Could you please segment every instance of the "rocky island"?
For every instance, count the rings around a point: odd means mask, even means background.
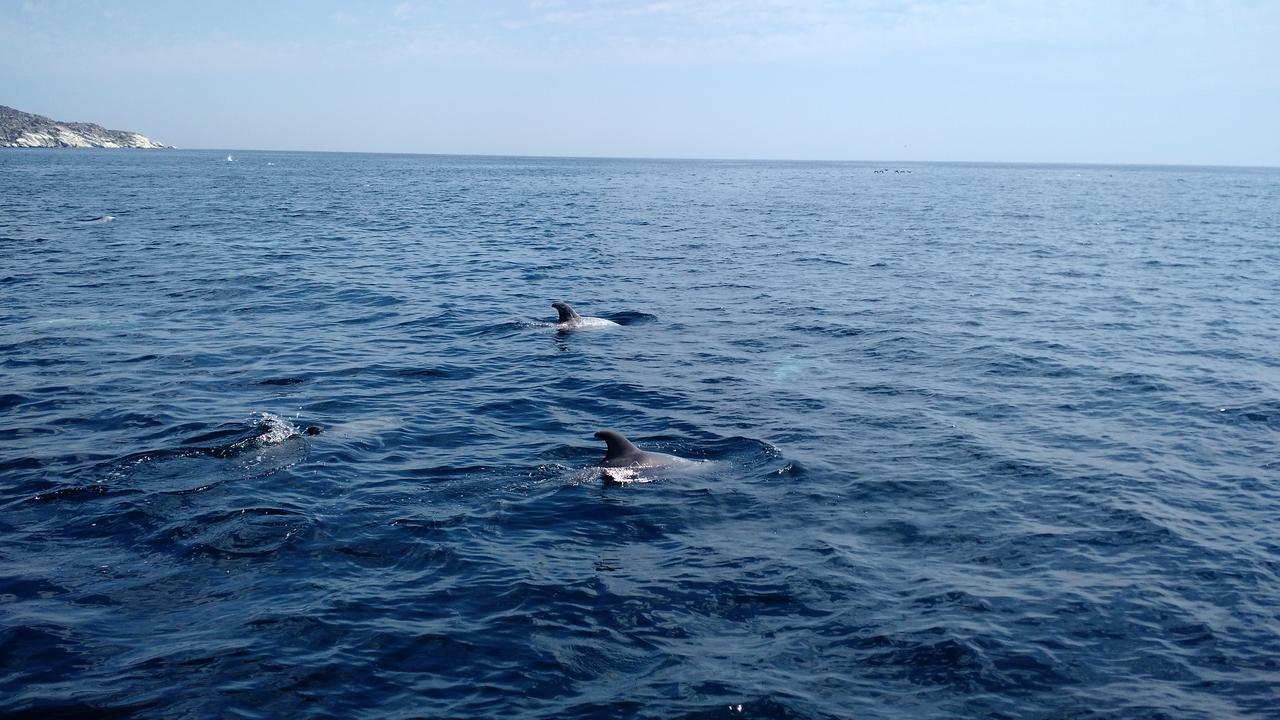
[[[0,104],[0,148],[60,147],[65,148],[131,148],[162,149],[171,147],[131,131],[108,130],[94,123],[61,122],[39,115],[27,113]]]

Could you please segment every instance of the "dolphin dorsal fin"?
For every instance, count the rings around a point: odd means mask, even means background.
[[[561,301],[552,303],[552,305],[558,312],[558,322],[564,323],[576,319],[580,318],[579,314],[567,303]]]
[[[606,456],[603,462],[607,462],[634,454],[639,453],[639,449],[620,433],[610,430],[602,430],[594,433],[594,437],[604,441],[607,446]]]

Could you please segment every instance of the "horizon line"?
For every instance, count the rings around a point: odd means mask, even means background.
[[[782,163],[801,164],[858,164],[865,165],[888,164],[941,165],[1010,165],[1080,167],[1177,168],[1194,168],[1260,170],[1280,170],[1280,165],[1213,164],[1180,162],[1123,162],[1040,160],[943,160],[833,159],[641,156],[532,154],[460,153],[413,151],[347,150],[314,150],[246,148],[182,147],[171,146],[164,148],[40,147],[4,147],[0,150],[35,151],[95,151],[139,150],[148,152],[171,150],[182,152],[243,153],[345,154],[350,155],[395,155],[435,157],[508,158],[550,160],[597,160],[665,162]]]
[[[899,160],[877,159],[861,160],[839,159],[755,158],[584,155],[465,153],[410,151],[329,150],[268,149],[256,148],[189,148],[169,147],[170,150],[207,152],[253,152],[346,154],[361,155],[397,155],[447,157],[510,158],[553,160],[602,160],[676,162],[749,162],[772,163],[859,164],[895,163],[900,164],[1030,165],[1039,166],[1096,167],[1196,168],[1209,168],[1259,170],[1280,170],[1280,165],[1205,164],[1178,162],[1127,162],[1004,160]],[[107,148],[62,148],[67,149],[111,149]],[[25,148],[30,149],[60,149],[56,148]]]

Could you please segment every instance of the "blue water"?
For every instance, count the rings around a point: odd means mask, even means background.
[[[1189,168],[639,161],[263,153],[4,150],[0,163],[0,713],[147,717],[870,718],[1260,718],[1280,715],[1280,170]],[[702,461],[693,472],[642,472],[625,485],[601,482],[599,428],[616,428],[644,447]],[[558,298],[620,327],[559,333],[551,324]]]

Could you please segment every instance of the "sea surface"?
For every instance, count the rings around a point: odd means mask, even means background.
[[[242,152],[3,150],[0,162],[0,714],[13,717],[292,718],[1280,718],[1280,169],[1165,167],[663,161]],[[701,462],[605,482],[598,469],[606,427],[644,447]],[[566,331],[554,327],[556,299],[617,326]]]

